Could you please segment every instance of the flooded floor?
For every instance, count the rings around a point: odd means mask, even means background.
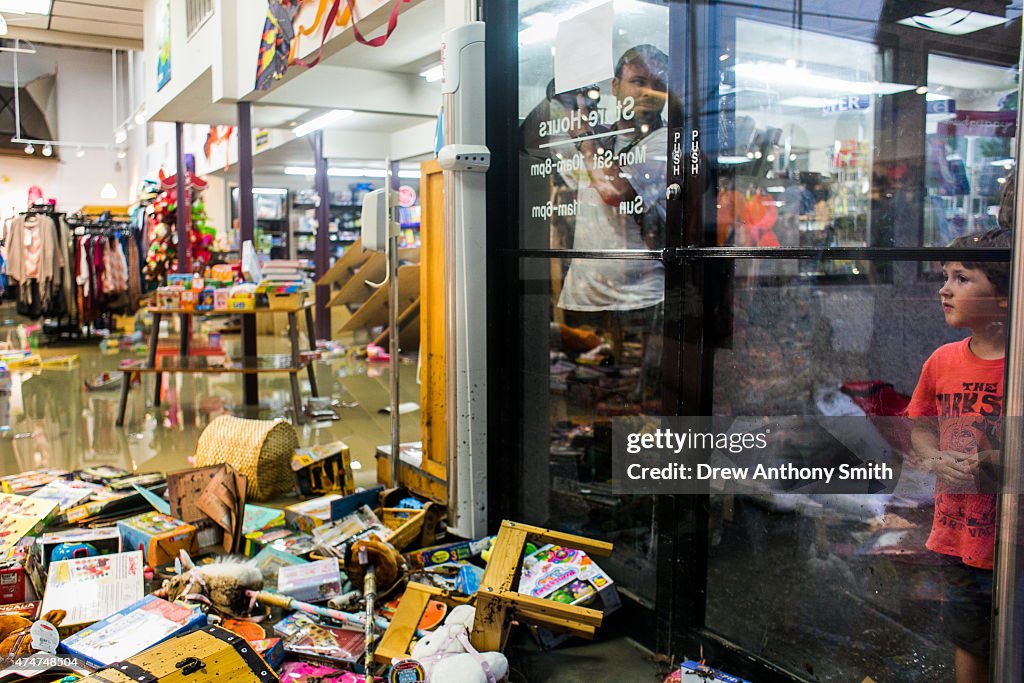
[[[148,374],[130,392],[124,428],[115,427],[120,389],[88,390],[84,382],[104,372],[117,372],[120,361],[145,358],[145,353],[126,351],[102,353],[98,339],[81,343],[44,346],[37,351],[44,360],[66,355],[78,355],[78,363],[69,368],[12,370],[12,393],[10,401],[10,429],[0,436],[0,475],[45,467],[73,469],[104,464],[141,472],[154,471],[166,472],[188,467],[188,458],[194,454],[198,436],[211,419],[222,414],[243,414],[241,374],[164,374],[163,402],[157,407],[152,405],[154,375]],[[389,405],[389,364],[369,362],[349,356],[314,362],[321,397],[331,397],[338,420],[296,425],[301,446],[343,440],[351,449],[357,485],[366,486],[376,484],[375,449],[391,442],[390,416],[378,411]],[[261,418],[284,417],[295,423],[287,374],[261,374],[258,379]],[[420,402],[415,363],[402,363],[399,394],[402,402]],[[401,441],[420,440],[420,411],[401,415]],[[257,342],[260,354],[288,352],[286,337],[262,335]],[[223,335],[222,347],[229,356],[235,355],[240,342],[238,335]],[[298,374],[304,403],[310,396],[307,373]]]

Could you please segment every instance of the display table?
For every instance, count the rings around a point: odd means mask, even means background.
[[[155,374],[154,407],[160,404],[163,373],[234,373],[239,374],[286,373],[290,376],[292,400],[297,424],[304,422],[297,374],[304,369],[308,371],[311,393],[314,397],[319,396],[314,367],[311,360],[302,357],[299,347],[298,314],[304,312],[311,352],[316,350],[312,311],[313,300],[292,309],[267,308],[250,311],[230,311],[226,310],[200,311],[181,309],[148,308],[153,320],[146,360],[127,363],[122,365],[123,378],[116,426],[123,426],[133,372]],[[225,356],[189,356],[190,323],[193,316],[254,315],[285,313],[288,317],[288,328],[291,350],[290,355],[271,355],[230,359]],[[157,357],[161,321],[167,315],[179,315],[181,324],[181,333],[178,356]]]

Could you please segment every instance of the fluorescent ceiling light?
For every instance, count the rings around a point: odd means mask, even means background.
[[[867,95],[887,95],[916,89],[916,85],[871,81],[855,81],[817,74],[803,67],[790,67],[783,64],[759,61],[738,63],[734,68],[738,76],[778,85],[789,85],[808,90],[828,91],[840,95],[858,94]]]
[[[0,12],[5,12],[17,14],[35,14],[48,15],[51,11],[52,0],[0,0]]]
[[[255,187],[251,189],[253,194],[274,195],[283,196],[287,194],[288,190],[283,188],[273,188],[259,187]]]
[[[383,169],[360,168],[342,168],[336,167],[328,169],[328,176],[335,177],[357,177],[384,178],[386,174]],[[315,168],[311,167],[305,167],[289,166],[284,169],[285,175],[315,176]],[[413,170],[400,170],[398,174],[399,178],[420,178],[420,172]]]
[[[437,64],[424,70],[419,75],[428,82],[435,82],[442,79],[443,75],[443,64]]]
[[[718,156],[718,164],[729,165],[736,165],[746,163],[751,160],[745,156]]]
[[[948,100],[952,99],[952,97],[935,93],[929,92],[926,95],[926,101],[935,101]]]
[[[292,131],[296,137],[300,137],[314,131],[319,130],[333,123],[343,119],[353,114],[353,110],[341,109],[337,109],[328,112],[296,127]]]
[[[1002,17],[963,9],[947,7],[942,9],[902,19],[898,23],[904,25],[951,35],[963,35],[1006,23],[1009,19]]]

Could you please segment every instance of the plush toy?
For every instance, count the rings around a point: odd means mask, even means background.
[[[259,569],[247,561],[240,561],[229,557],[221,558],[207,565],[195,566],[186,552],[182,550],[179,557],[181,570],[179,574],[164,582],[163,592],[168,600],[192,600],[206,604],[214,611],[231,617],[245,617],[251,612],[250,601],[246,591],[260,591],[263,586],[263,578]]]
[[[366,538],[359,539],[349,547],[345,563],[345,571],[353,585],[358,588],[362,588],[367,568],[360,562],[361,555],[365,555],[366,559],[375,566],[375,573],[377,589],[382,592],[386,590],[405,575],[406,565],[404,558],[391,544],[382,540],[376,535],[372,534]]]
[[[0,661],[10,656],[17,657],[29,655],[32,651],[31,644],[31,639],[28,632],[34,622],[19,616],[0,616]],[[43,616],[43,620],[48,622],[54,626],[59,626],[66,616],[66,612],[62,610],[53,610],[48,612]]]
[[[456,681],[460,683],[495,683],[504,679],[508,672],[508,661],[501,652],[477,652],[468,639],[475,617],[475,608],[468,605],[460,605],[452,610],[441,627],[418,641],[412,650],[411,657],[422,665],[426,673],[426,681],[437,683]]]

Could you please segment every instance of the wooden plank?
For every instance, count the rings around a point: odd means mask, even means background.
[[[394,615],[374,654],[377,663],[388,663],[394,658],[402,659],[407,656],[410,644],[428,603],[433,596],[430,592],[423,590],[421,584],[409,583]]]
[[[374,252],[367,252],[362,249],[361,238],[354,242],[346,249],[341,258],[337,259],[316,283],[318,286],[325,285],[331,285],[338,282],[345,282],[355,273],[362,264],[371,257]]]
[[[376,290],[353,315],[341,331],[352,331],[387,324],[388,320],[388,291],[388,287],[382,287]],[[419,296],[419,287],[420,265],[413,265],[403,266],[398,269],[399,307],[402,311],[412,304]]]
[[[471,644],[480,652],[493,651],[503,651],[511,616],[507,603],[489,594],[482,592],[477,592],[476,613],[470,637]]]
[[[370,255],[338,290],[334,293],[329,301],[329,305],[333,307],[354,303],[363,303],[377,290],[365,283],[368,282],[379,283],[384,280],[387,270],[386,256],[380,252],[369,252]]]
[[[446,420],[445,307],[443,229],[443,172],[436,159],[421,164],[420,198],[421,202],[421,309],[419,346],[421,363],[420,382],[421,429],[423,445],[423,470],[447,478]]]
[[[505,521],[504,523],[520,529],[524,529],[531,538],[541,542],[567,547],[584,551],[589,555],[593,555],[601,557],[606,557],[610,555],[613,549],[613,544],[607,542],[541,528],[516,522]]]
[[[401,350],[408,350],[415,348],[415,344],[410,347],[410,342],[415,339],[418,343],[419,335],[419,325],[420,303],[421,299],[419,297],[399,314],[398,322]],[[384,348],[388,348],[391,327],[387,327],[374,339],[373,343]]]
[[[601,625],[603,618],[603,613],[598,610],[579,606],[569,605],[550,600],[535,597],[511,591],[501,591],[494,594],[497,598],[509,601],[517,616],[521,615],[525,616],[533,615],[539,618],[549,618],[574,622],[587,626],[597,627]]]

